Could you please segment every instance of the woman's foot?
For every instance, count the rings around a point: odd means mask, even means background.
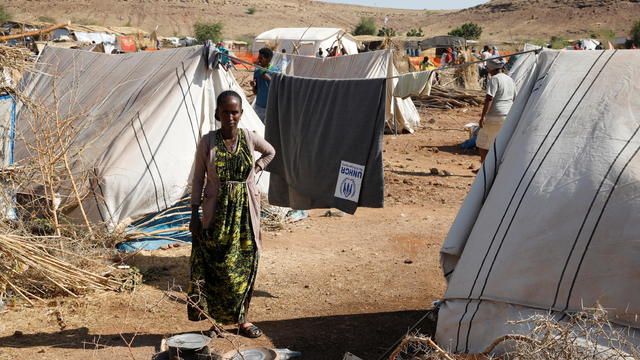
[[[258,327],[251,323],[246,322],[248,323],[245,323],[239,324],[239,333],[244,336],[250,338],[257,338],[261,336],[262,332]]]

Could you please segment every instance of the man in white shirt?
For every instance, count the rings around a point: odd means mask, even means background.
[[[492,53],[491,55],[490,47],[487,45],[484,46],[484,47],[481,55],[483,60],[487,60],[493,57]],[[486,63],[485,61],[485,65],[486,67]]]
[[[481,117],[479,122],[480,130],[476,141],[476,145],[479,149],[482,163],[485,158],[504,122],[516,97],[516,88],[513,79],[504,73],[503,69],[504,63],[498,59],[489,59],[486,63],[486,69],[491,77],[487,85],[485,101]]]

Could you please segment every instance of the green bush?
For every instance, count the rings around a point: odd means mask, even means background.
[[[194,30],[195,36],[199,43],[203,43],[207,40],[211,40],[215,43],[219,42],[222,38],[222,34],[223,24],[219,22],[202,23],[198,22],[194,24]]]
[[[421,28],[415,29],[411,28],[406,34],[406,36],[413,37],[423,37],[424,35],[423,31]]]
[[[570,43],[566,38],[557,36],[552,36],[549,43],[553,49],[561,49],[569,45]]]
[[[370,17],[362,17],[359,22],[354,29],[352,33],[354,35],[375,35],[376,33],[376,27],[374,21],[374,19]]]
[[[596,39],[611,39],[616,37],[616,32],[612,30],[599,30],[597,31],[593,31],[590,35],[591,38]]]
[[[390,28],[382,27],[378,32],[377,36],[390,36],[388,37],[396,36],[396,31],[392,28]]]
[[[450,31],[447,35],[462,37],[470,40],[479,39],[481,35],[482,31],[482,27],[474,23],[470,22],[464,24],[461,26]]]
[[[252,15],[256,13],[257,11],[257,9],[252,7],[250,9],[249,7],[246,11],[247,14]]]
[[[632,28],[630,34],[631,38],[636,46],[640,46],[640,18],[633,23]]]
[[[10,20],[11,20],[12,16],[5,8],[4,6],[0,5],[0,24],[3,24]]]

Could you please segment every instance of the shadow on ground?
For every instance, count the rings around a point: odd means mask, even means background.
[[[426,310],[317,317],[260,322],[256,323],[272,341],[275,348],[286,348],[302,352],[304,360],[323,359],[341,359],[344,353],[348,351],[364,359],[377,359],[389,349],[417,322],[427,314]],[[137,334],[133,340],[135,334],[92,334],[88,328],[83,327],[56,332],[25,334],[0,337],[0,344],[8,348],[24,348],[41,347],[91,349],[106,347],[126,347],[129,341],[132,347],[152,347],[159,351],[159,345],[165,334]],[[426,335],[432,335],[435,331],[435,323],[427,318],[419,322],[415,330]]]
[[[426,314],[426,310],[408,311],[319,317],[263,322],[257,323],[272,340],[276,348],[287,348],[302,352],[304,360],[312,360],[341,359],[346,351],[350,352],[364,359],[377,359],[399,339],[419,320]],[[435,323],[425,318],[416,328],[421,334],[435,334]]]
[[[0,344],[8,348],[22,348],[45,347],[73,349],[98,349],[106,347],[126,347],[127,343],[131,343],[131,347],[145,347],[149,346],[154,347],[159,351],[159,346],[164,334],[135,334],[131,333],[115,334],[91,334],[90,330],[85,327],[77,328],[48,333],[16,334],[0,338]]]

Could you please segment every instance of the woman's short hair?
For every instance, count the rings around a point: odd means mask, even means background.
[[[236,92],[232,90],[226,90],[219,94],[216,101],[216,105],[217,107],[221,107],[224,103],[225,99],[229,97],[233,97],[237,99],[240,104],[241,109],[242,107],[242,97]]]

